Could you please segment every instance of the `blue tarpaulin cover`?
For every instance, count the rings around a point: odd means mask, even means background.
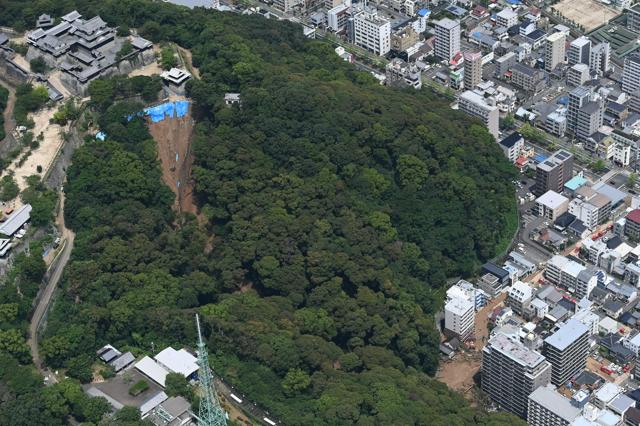
[[[104,141],[106,137],[106,135],[102,130],[95,135],[95,138],[101,141]]]
[[[178,101],[176,102],[170,102],[147,108],[137,114],[128,116],[126,121],[131,121],[136,116],[146,116],[150,117],[151,121],[155,123],[162,121],[167,117],[172,118],[175,116],[179,118],[183,117],[188,113],[190,101]]]

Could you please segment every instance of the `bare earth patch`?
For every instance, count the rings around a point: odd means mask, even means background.
[[[556,10],[566,18],[583,26],[587,32],[609,21],[620,14],[619,12],[614,9],[609,7],[598,1],[594,0],[563,0],[551,7]]]

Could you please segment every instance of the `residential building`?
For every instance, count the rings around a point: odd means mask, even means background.
[[[499,294],[503,287],[499,279],[495,276],[489,273],[485,273],[487,274],[482,275],[478,281],[478,287],[486,293],[489,297],[494,298]]]
[[[419,36],[412,26],[407,26],[391,35],[391,50],[398,52],[402,52],[406,51],[413,46],[419,41]]]
[[[586,139],[598,130],[603,125],[604,107],[604,100],[597,94],[593,92],[593,90],[583,86],[578,86],[569,93],[567,120],[567,124],[568,130],[572,131],[577,138]]]
[[[445,333],[453,335],[464,341],[474,332],[475,309],[473,301],[459,297],[456,297],[445,304]]]
[[[487,99],[475,92],[468,90],[461,94],[458,100],[459,109],[469,115],[479,118],[485,125],[493,136],[497,139],[499,134],[499,109],[494,105],[490,105],[491,100]]]
[[[567,84],[574,86],[580,86],[589,80],[590,76],[590,70],[588,65],[582,63],[578,63],[570,67],[567,71]]]
[[[591,43],[590,39],[585,36],[581,36],[570,43],[569,49],[567,53],[568,60],[569,66],[574,65],[578,63],[581,63],[589,65],[591,56]]]
[[[518,14],[509,8],[505,8],[496,15],[496,24],[503,27],[508,28],[512,27],[518,23]]]
[[[495,60],[496,64],[495,75],[498,78],[504,78],[507,73],[517,62],[517,58],[516,54],[512,51],[513,52],[509,52]]]
[[[581,414],[581,410],[574,406],[568,398],[557,392],[552,385],[539,386],[529,397],[528,416],[528,424],[532,426],[569,426]]]
[[[611,60],[610,58],[611,54],[611,50],[609,42],[601,42],[593,47],[591,50],[590,61],[590,68],[591,72],[595,72],[598,76],[602,76],[607,73],[611,70]]]
[[[538,352],[527,348],[514,337],[497,332],[490,339],[482,351],[481,388],[503,409],[526,419],[528,408],[528,396],[539,387],[548,384],[551,378],[551,364]]]
[[[514,163],[520,154],[524,147],[524,139],[522,135],[518,132],[513,132],[508,136],[499,141],[499,144],[501,148],[510,162]]]
[[[640,3],[636,3],[634,6],[626,10],[627,12],[627,28],[632,31],[636,32],[640,32]]]
[[[377,10],[370,6],[365,6],[353,17],[353,25],[354,31],[353,33],[355,45],[381,56],[387,54],[391,48],[391,25],[389,21],[378,14]]]
[[[520,88],[525,91],[533,93],[537,93],[544,88],[545,79],[544,70],[536,69],[521,63],[516,63],[511,68],[512,75],[511,79],[513,85]]]
[[[567,121],[566,116],[567,108],[560,108],[547,115],[545,122],[545,129],[550,133],[559,137],[563,137],[566,131],[567,127]]]
[[[631,146],[619,143],[615,143],[613,146],[613,155],[612,159],[618,166],[625,167],[629,166],[632,157],[632,151]]]
[[[523,315],[534,297],[533,290],[528,284],[517,280],[509,290],[505,302],[507,306],[511,307],[513,311],[519,315]]]
[[[565,52],[565,44],[566,38],[564,33],[556,32],[547,37],[545,48],[545,70],[549,72],[553,71],[559,63],[564,62]]]
[[[569,199],[558,193],[550,189],[536,200],[536,205],[538,216],[543,217],[551,221],[555,221],[558,217],[567,211],[569,206]]]
[[[287,13],[291,12],[294,7],[300,5],[304,4],[304,2],[300,0],[274,0],[273,7],[286,13]]]
[[[625,57],[624,61],[624,65],[622,79],[622,90],[625,92],[630,94],[640,89],[640,53],[631,53]],[[640,9],[640,3],[638,6]]]
[[[387,65],[385,69],[386,83],[388,85],[394,85],[402,87],[405,86],[409,86],[419,90],[422,86],[422,78],[419,70],[415,64],[410,64],[400,58],[396,57],[391,60]]]
[[[533,193],[539,196],[550,190],[560,193],[563,191],[564,184],[572,178],[573,166],[573,154],[565,150],[560,150],[555,152],[552,156],[537,165],[536,170],[536,183],[534,187]]]
[[[436,56],[447,61],[451,60],[460,50],[460,25],[459,21],[455,21],[447,18],[445,18],[435,23],[435,44],[434,48]]]
[[[567,289],[570,292],[575,294],[579,298],[588,296],[597,284],[596,274],[594,270],[587,268],[579,263],[560,255],[554,255],[547,263],[547,267],[545,271],[545,277],[549,282]]]
[[[464,88],[468,90],[472,90],[476,86],[482,81],[482,53],[478,51],[464,51]]]
[[[629,212],[626,216],[626,220],[624,228],[624,235],[628,237],[633,241],[640,242],[640,209],[636,209]]]
[[[584,225],[591,229],[595,229],[599,225],[607,220],[610,214],[612,206],[611,199],[605,195],[594,191],[591,187],[583,186],[575,191],[575,198],[569,203],[569,212],[577,218],[582,221]]]
[[[350,8],[346,3],[341,3],[328,10],[327,15],[327,28],[337,33],[341,33],[346,29],[347,23],[351,16],[350,12]]]
[[[551,382],[555,385],[559,386],[564,384],[569,381],[572,377],[585,368],[589,349],[589,327],[574,319],[571,319],[564,324],[554,333],[545,339],[543,345],[543,352],[548,362],[552,365]]]
[[[614,146],[614,145],[618,144],[630,147],[630,159],[636,159],[638,154],[638,148],[640,145],[640,136],[633,133],[628,133],[618,129],[614,129],[611,133],[611,137],[614,143],[612,143],[612,151]],[[613,151],[609,157],[607,158],[613,158]]]

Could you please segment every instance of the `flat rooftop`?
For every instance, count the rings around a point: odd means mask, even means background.
[[[541,204],[553,210],[557,209],[563,204],[568,202],[568,198],[567,198],[560,194],[552,190],[549,190],[537,199],[536,202]]]
[[[578,408],[574,407],[569,400],[561,394],[555,391],[554,387],[550,385],[538,387],[529,397],[529,399],[537,403],[569,423],[573,422],[580,414],[581,412]]]
[[[545,360],[545,357],[538,352],[528,349],[521,343],[511,339],[504,334],[498,332],[488,341],[488,346],[497,351],[507,356],[516,362],[524,366],[533,368]]]
[[[564,350],[568,347],[584,334],[588,332],[587,326],[574,319],[570,319],[553,334],[545,339],[545,343],[546,343],[560,350]]]

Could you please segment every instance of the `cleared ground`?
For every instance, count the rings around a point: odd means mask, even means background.
[[[595,0],[563,0],[551,7],[566,18],[584,27],[585,31],[589,31],[601,25],[606,23],[610,20],[619,15],[619,12]]]
[[[193,185],[191,177],[191,168],[193,160],[190,150],[194,127],[194,123],[190,112],[183,117],[168,118],[156,123],[149,122],[149,131],[157,143],[158,155],[161,162],[163,174],[163,180],[176,195],[176,203],[174,207],[179,211],[197,214],[197,210],[193,198]]]
[[[444,383],[452,390],[462,393],[466,398],[471,400],[474,394],[471,391],[475,384],[473,378],[479,371],[481,366],[481,356],[477,353],[470,354],[458,354],[454,360],[446,361],[442,362],[435,378]]]

